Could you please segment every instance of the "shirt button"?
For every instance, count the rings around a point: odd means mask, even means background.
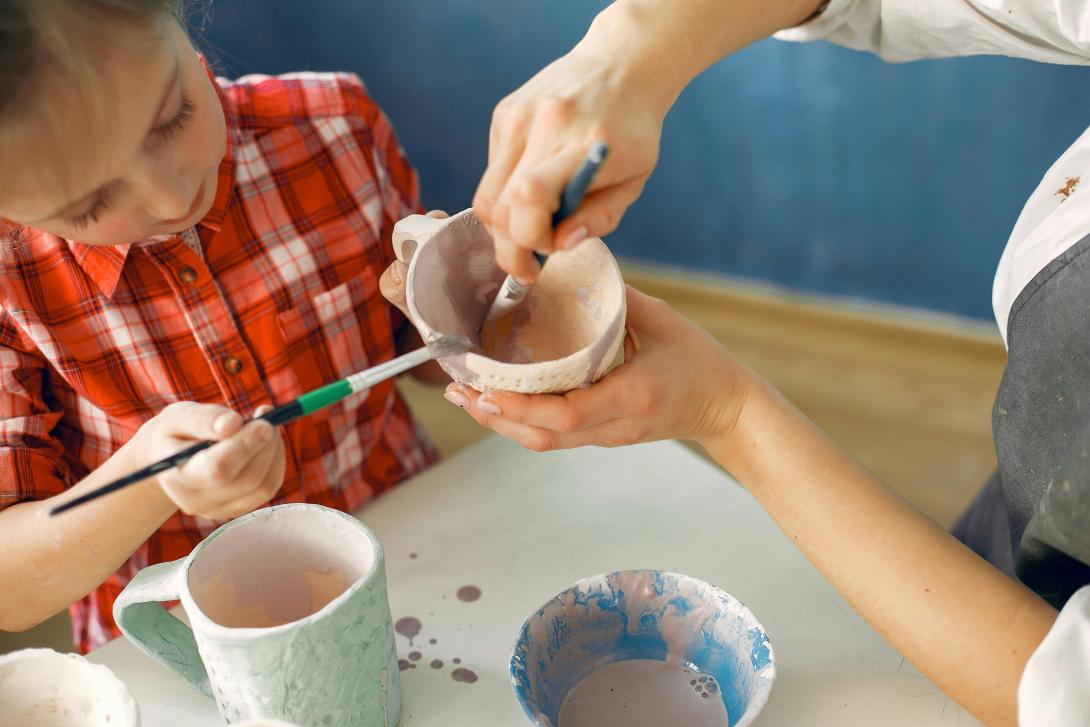
[[[197,280],[197,273],[195,269],[190,266],[183,266],[178,271],[178,277],[184,284],[191,285]]]
[[[231,374],[237,374],[242,370],[243,366],[242,360],[234,356],[230,356],[223,360],[223,367],[225,371]]]

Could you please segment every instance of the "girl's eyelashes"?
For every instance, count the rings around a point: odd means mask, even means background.
[[[151,132],[158,138],[164,140],[171,138],[181,130],[192,115],[194,111],[194,106],[190,99],[183,94],[179,111],[173,119],[158,127]]]
[[[90,208],[85,212],[77,216],[70,219],[70,223],[77,229],[81,230],[85,228],[92,222],[97,223],[101,214],[108,208],[109,204],[108,196],[104,193],[100,193],[95,199]]]

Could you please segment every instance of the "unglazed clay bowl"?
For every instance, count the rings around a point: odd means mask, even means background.
[[[516,697],[531,722],[542,727],[566,727],[560,711],[573,688],[604,667],[615,668],[639,659],[661,662],[662,666],[686,672],[681,690],[693,689],[691,696],[701,704],[727,713],[720,724],[742,727],[752,724],[767,702],[776,674],[774,654],[764,628],[742,603],[719,588],[689,576],[654,570],[619,571],[584,579],[557,595],[526,621],[516,641],[509,669]],[[683,723],[675,719],[663,723]]]
[[[480,334],[491,304],[506,274],[495,264],[493,238],[470,209],[443,220],[414,214],[402,220],[394,227],[393,242],[396,257],[408,265],[406,292],[411,320],[426,340],[433,334],[462,334],[477,345],[467,354],[440,360],[440,365],[456,381],[479,390],[504,390],[525,393],[548,393],[568,391],[601,378],[608,370],[623,343],[625,316],[625,285],[616,261],[600,238],[589,238],[572,250],[551,255],[547,266],[514,320],[519,357],[533,362],[513,362],[485,352]]]
[[[0,725],[10,727],[139,727],[140,723],[137,704],[124,684],[105,666],[94,664],[77,654],[62,654],[49,649],[27,649],[0,656]]]

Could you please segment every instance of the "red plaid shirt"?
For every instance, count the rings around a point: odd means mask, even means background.
[[[228,126],[228,150],[220,166],[215,204],[193,230],[127,245],[89,246],[31,230],[21,240],[0,246],[0,507],[57,495],[101,465],[150,418],[173,401],[224,403],[248,417],[262,404],[280,405],[311,389],[395,356],[395,329],[404,322],[379,294],[378,278],[392,259],[390,236],[395,221],[419,209],[417,178],[399,147],[392,126],[355,76],[344,74],[298,74],[274,78],[253,75],[234,82],[217,79]],[[435,457],[390,381],[284,428],[288,473],[276,502],[312,502],[348,511],[433,462]],[[147,565],[183,557],[218,524],[178,513],[163,525],[115,575],[71,608],[76,642],[86,652],[118,633],[110,615],[114,598],[134,574]]]

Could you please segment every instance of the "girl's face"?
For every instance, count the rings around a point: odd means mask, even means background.
[[[95,42],[86,57],[94,64],[93,87],[74,94],[72,74],[56,70],[41,70],[25,103],[53,104],[48,124],[35,114],[37,107],[15,108],[12,121],[0,126],[0,158],[4,159],[4,178],[0,180],[0,218],[87,244],[112,245],[130,243],[150,236],[177,233],[195,224],[208,212],[215,198],[218,166],[225,152],[226,132],[223,112],[216,92],[186,34],[173,18],[165,13],[110,29],[112,38]]]

